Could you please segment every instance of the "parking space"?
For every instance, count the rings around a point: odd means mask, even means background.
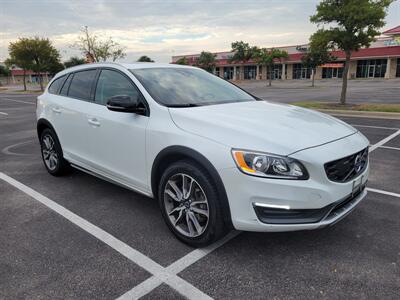
[[[315,231],[284,233],[233,233],[217,245],[199,250],[195,250],[177,241],[164,224],[156,201],[78,171],[61,178],[51,177],[43,167],[35,130],[34,95],[0,95],[0,124],[0,173],[17,181],[17,185],[0,178],[0,298],[118,298],[129,299],[142,296],[146,299],[168,298],[172,299],[213,297],[217,299],[268,298],[400,298],[400,218],[400,149],[400,135],[394,137],[399,131],[400,121],[368,118],[340,117],[346,122],[355,126],[368,137],[373,147],[370,155],[371,169],[369,187],[383,192],[370,192],[367,197],[351,215],[333,227]],[[25,186],[52,202],[61,206],[62,211],[55,211],[51,206],[38,202],[37,198],[20,189]],[[78,215],[78,221],[67,217],[70,213]],[[86,226],[94,226],[97,231],[88,230]],[[385,192],[396,193],[388,196]]]
[[[255,95],[266,100],[271,99],[281,102],[290,103],[300,101],[310,101],[337,102],[340,97],[342,79],[323,79],[315,81],[315,87],[311,88],[311,80],[274,80],[270,88],[265,80],[245,80],[238,83],[241,87]],[[375,78],[366,80],[364,79],[348,80],[347,99],[349,103],[398,103],[399,99],[399,87],[400,79],[388,80]]]
[[[107,299],[118,296],[134,284],[138,284],[148,278],[150,274],[101,242],[78,228],[52,211],[41,205],[19,190],[0,180],[0,205],[1,209],[0,226],[0,298],[2,299],[43,298],[51,299],[58,298],[86,298]]]
[[[400,149],[400,136],[398,137],[397,137],[393,139],[386,144],[386,146],[391,147],[395,147]]]
[[[400,194],[400,184],[399,186],[400,178],[400,150],[389,149],[383,148],[378,148],[372,153],[370,157],[371,167],[374,172],[371,172],[370,178],[370,182],[369,186],[375,188],[381,189],[394,192]]]
[[[346,219],[332,227],[323,230],[286,233],[243,233],[233,240],[180,274],[186,280],[197,283],[197,287],[216,299],[251,299],[255,298],[282,299],[319,299],[324,298],[347,299],[351,298],[364,299],[379,298],[394,299],[399,297],[399,278],[398,269],[400,244],[397,238],[400,226],[398,215],[400,204],[399,199],[370,193],[366,201]],[[382,204],[387,208],[382,210]]]

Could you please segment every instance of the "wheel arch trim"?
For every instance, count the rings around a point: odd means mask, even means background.
[[[45,126],[49,128],[56,134],[56,135],[58,139],[58,136],[54,128],[50,122],[47,119],[41,118],[37,121],[37,126],[36,126],[38,138],[40,139],[40,130],[39,132],[40,127],[44,125]]]
[[[230,209],[229,203],[224,185],[220,176],[218,172],[211,162],[203,155],[197,151],[185,146],[170,146],[160,151],[154,160],[152,165],[151,172],[151,190],[155,198],[158,194],[158,182],[161,177],[161,174],[159,174],[159,169],[163,164],[164,159],[169,156],[173,156],[182,157],[182,159],[190,159],[201,165],[208,173],[212,178],[216,184],[219,199],[221,200],[222,212],[225,224],[231,228],[233,228]]]
[[[54,132],[56,138],[59,144],[63,155],[64,155],[64,151],[61,143],[57,133],[55,129],[51,123],[46,119],[42,118],[40,118],[37,122],[37,133],[39,141],[40,143],[40,138],[41,138],[40,134],[40,130],[39,130],[41,126],[44,126],[50,129]]]

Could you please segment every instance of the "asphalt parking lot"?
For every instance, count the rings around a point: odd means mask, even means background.
[[[243,88],[257,96],[264,99],[273,99],[276,101],[288,103],[300,101],[310,101],[333,102],[337,102],[340,97],[342,79],[323,79],[315,81],[315,88],[311,88],[311,80],[274,80],[271,87],[267,87],[267,82],[264,80],[243,81],[238,84]],[[380,79],[357,79],[348,81],[347,101],[353,103],[399,103],[400,99],[400,78],[390,80]]]
[[[370,156],[371,170],[368,196],[349,216],[334,226],[320,230],[288,233],[260,233],[232,232],[221,242],[203,249],[193,249],[177,241],[163,222],[156,201],[75,170],[66,177],[56,178],[49,175],[42,164],[35,127],[35,95],[0,94],[0,299],[110,299],[114,298],[173,299],[186,298],[247,299],[400,299],[400,121],[369,118],[342,117],[343,120],[355,126],[369,138],[372,146]]]

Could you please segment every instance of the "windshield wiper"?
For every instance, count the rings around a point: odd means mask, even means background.
[[[182,103],[180,104],[168,104],[167,107],[177,108],[186,107],[196,107],[200,106],[199,104],[191,103]]]

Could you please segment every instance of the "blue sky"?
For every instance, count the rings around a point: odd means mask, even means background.
[[[55,0],[51,1],[37,0],[0,0],[0,62],[8,56],[7,48],[9,43],[21,37],[37,36],[50,38],[59,50],[64,60],[73,55],[80,55],[79,51],[71,47],[85,24],[92,31],[104,38],[111,37],[125,47],[127,54],[125,61],[135,61],[140,55],[147,55],[159,62],[169,62],[172,55],[196,53],[203,50],[214,51],[222,51],[229,50],[231,41],[243,40],[251,44],[266,47],[273,46],[302,44],[307,42],[309,37],[317,27],[309,22],[309,18],[315,11],[317,0],[293,0],[213,1],[168,1],[95,1]],[[386,21],[385,29],[400,25],[400,2],[397,1],[391,5]]]

